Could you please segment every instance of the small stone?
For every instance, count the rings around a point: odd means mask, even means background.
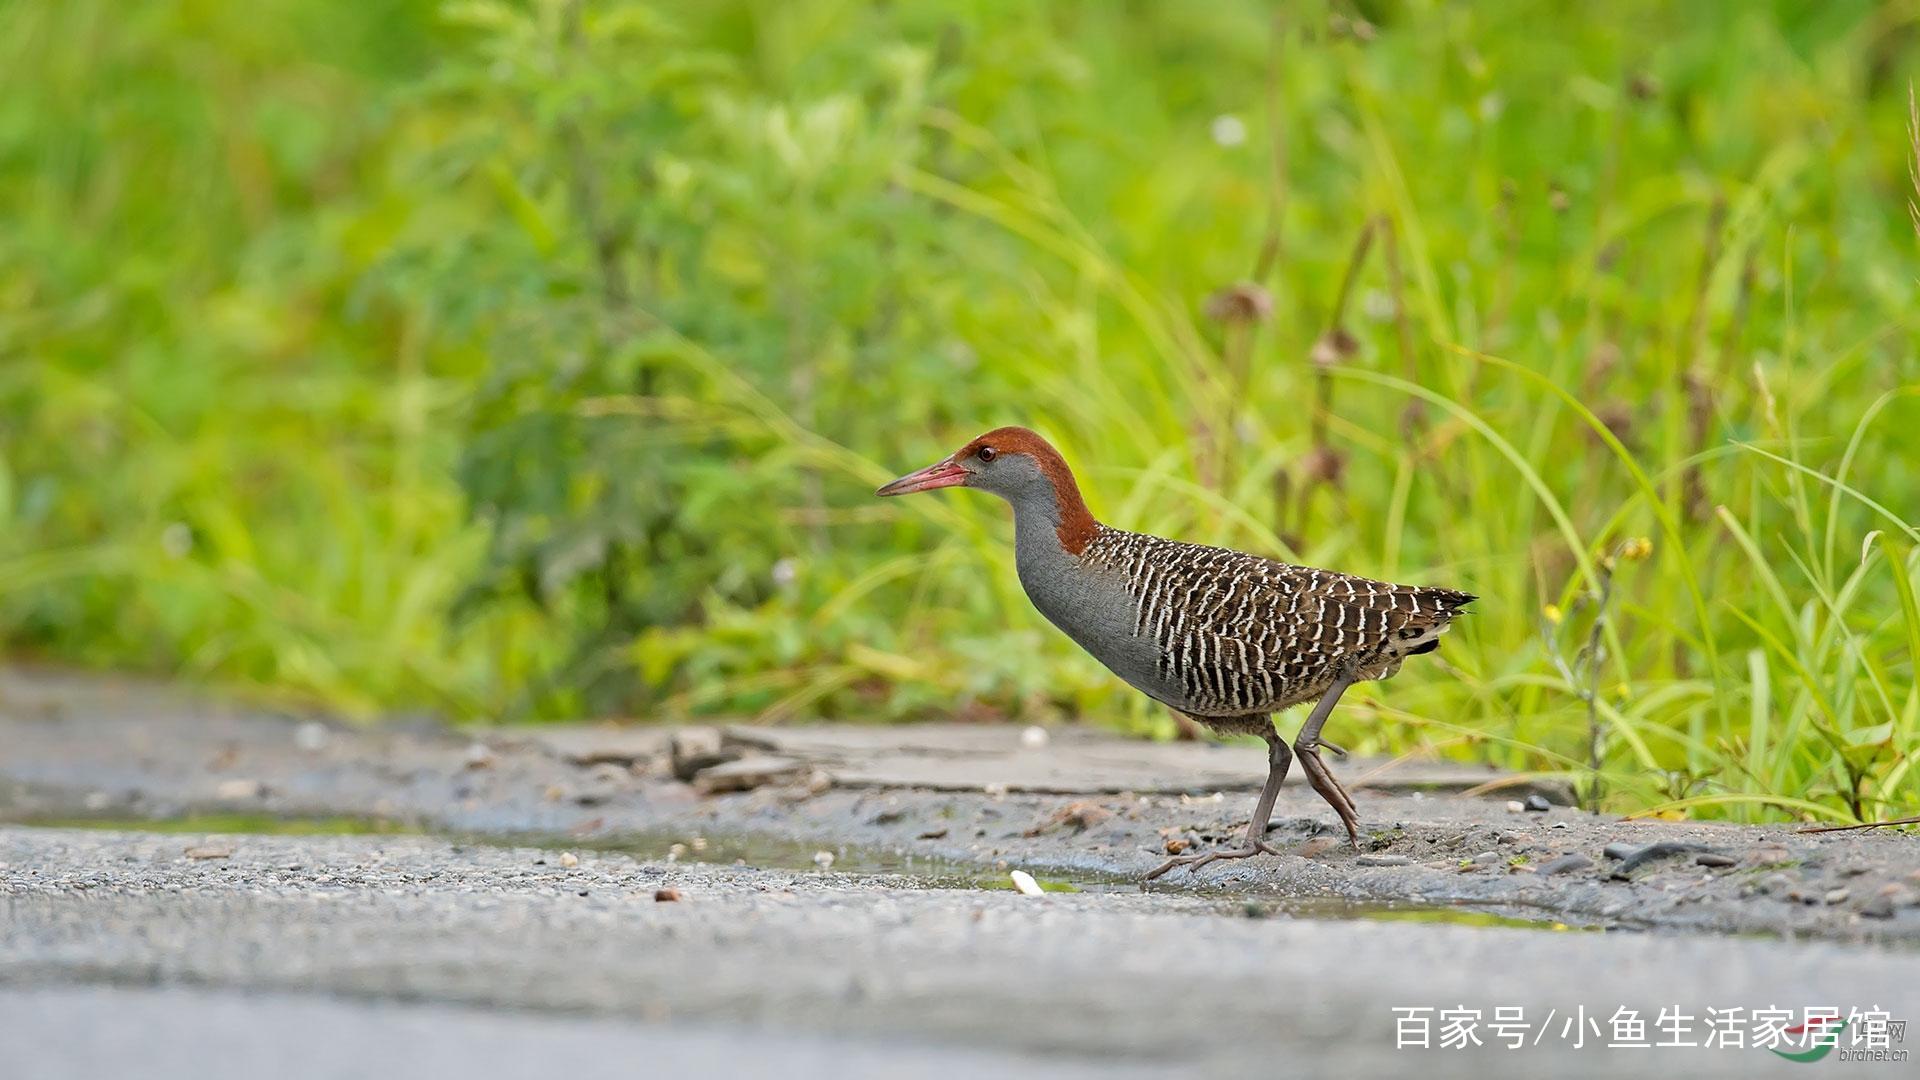
[[[498,758],[492,748],[483,742],[475,741],[466,748],[463,758],[464,767],[469,770],[481,770],[493,768]]]
[[[1525,806],[1527,811],[1544,813],[1552,809],[1553,804],[1542,795],[1535,793],[1529,795],[1525,801]]]
[[[113,804],[113,797],[105,791],[95,791],[90,793],[84,798],[83,805],[87,810],[95,812],[105,810]]]
[[[577,856],[571,852],[562,852],[558,858],[558,863],[561,867],[570,869],[578,866],[579,860]]]
[[[1304,858],[1316,858],[1336,848],[1338,843],[1334,838],[1327,836],[1311,838],[1299,848],[1297,854]]]
[[[1494,851],[1485,851],[1474,856],[1472,862],[1478,865],[1489,865],[1501,861],[1501,857],[1499,853]]]
[[[1050,741],[1050,736],[1046,729],[1038,726],[1028,726],[1022,730],[1020,738],[1022,747],[1030,750],[1046,748]]]
[[[1607,859],[1622,860],[1626,859],[1639,850],[1638,846],[1627,842],[1615,842],[1606,845],[1603,850],[1603,854]]]
[[[1188,849],[1192,845],[1189,840],[1179,837],[1170,837],[1165,841],[1164,848],[1165,853],[1169,855],[1179,855]]]
[[[944,826],[922,832],[916,835],[918,839],[927,840],[935,840],[945,838],[949,833],[949,829]]]
[[[1507,845],[1525,845],[1532,839],[1524,833],[1505,831],[1499,834],[1497,838],[1500,843]]]
[[[767,756],[744,758],[707,767],[698,772],[692,782],[696,790],[703,794],[752,790],[761,786],[798,780],[808,772],[806,764],[793,758]]]
[[[1885,919],[1893,917],[1896,905],[1890,897],[1883,894],[1869,898],[1860,908],[1860,915],[1870,918]]]
[[[1894,907],[1903,907],[1920,905],[1920,893],[1902,884],[1895,882],[1891,882],[1882,886],[1878,891],[1877,895],[1886,898]]]
[[[1009,792],[1008,784],[996,782],[984,785],[983,793],[990,798],[997,800],[1005,799]]]
[[[674,732],[669,742],[669,759],[674,775],[680,780],[690,782],[703,770],[737,759],[744,751],[725,747],[721,732],[713,727],[693,726],[682,728]]]
[[[298,749],[307,753],[317,753],[325,749],[330,740],[330,733],[326,725],[316,721],[309,721],[300,725],[295,731],[295,744]]]
[[[1705,852],[1696,856],[1695,861],[1698,865],[1717,868],[1736,866],[1740,860],[1731,856],[1714,852]]]
[[[266,786],[258,780],[248,779],[233,779],[220,782],[215,791],[216,798],[225,801],[242,801],[258,799],[266,793]]]
[[[197,860],[228,859],[234,854],[235,849],[231,844],[222,842],[209,842],[204,844],[187,848],[183,853],[187,858]]]
[[[1410,865],[1413,860],[1405,856],[1394,855],[1371,854],[1359,856],[1356,860],[1357,865],[1367,867],[1384,867]]]
[[[1508,813],[1522,813],[1526,808],[1523,802],[1516,800],[1510,800],[1505,803],[1505,808]]]
[[[1555,829],[1569,829],[1571,826],[1569,822],[1563,821],[1556,821],[1551,823],[1549,827]]]
[[[1836,905],[1844,903],[1850,896],[1850,890],[1845,887],[1831,889],[1825,893],[1823,898],[1826,905]]]
[[[682,898],[682,894],[675,888],[667,887],[658,889],[653,894],[655,902],[677,902]]]
[[[1549,861],[1540,867],[1539,872],[1542,876],[1552,876],[1591,868],[1594,864],[1591,859],[1581,853],[1569,853]]]
[[[1018,869],[1010,871],[1009,876],[1015,887],[1023,896],[1036,897],[1044,896],[1044,891],[1033,877],[1027,872]]]
[[[821,850],[815,853],[812,860],[817,867],[823,871],[830,869],[836,859],[833,851]]]

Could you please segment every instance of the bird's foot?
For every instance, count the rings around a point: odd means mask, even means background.
[[[1259,854],[1282,855],[1280,851],[1269,843],[1255,840],[1243,848],[1207,851],[1208,852],[1174,856],[1144,876],[1142,881],[1151,881],[1177,867],[1185,867],[1194,872],[1215,861],[1248,858]]]
[[[1296,742],[1294,751],[1311,785],[1336,812],[1348,834],[1351,845],[1357,852],[1360,848],[1357,835],[1358,823],[1357,811],[1349,795],[1333,776],[1319,755],[1319,746]]]

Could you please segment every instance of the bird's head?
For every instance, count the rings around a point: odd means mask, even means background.
[[[1014,502],[1033,497],[1058,497],[1057,488],[1061,479],[1071,486],[1072,477],[1059,453],[1039,435],[1022,427],[1003,427],[980,435],[943,460],[899,478],[878,489],[876,494],[885,497],[956,486],[985,489]]]
[[[875,492],[884,497],[943,488],[963,486],[991,491],[1014,505],[1017,520],[1037,520],[1051,525],[1064,549],[1078,556],[1100,528],[1086,507],[1073,476],[1061,455],[1042,437],[1023,427],[1002,427],[979,436],[943,460],[890,482]]]

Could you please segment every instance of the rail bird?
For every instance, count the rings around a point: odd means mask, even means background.
[[[1049,621],[1129,685],[1219,734],[1258,734],[1268,745],[1269,772],[1240,847],[1177,855],[1147,874],[1149,880],[1181,865],[1195,870],[1214,861],[1280,853],[1264,839],[1278,792],[1296,756],[1312,787],[1332,806],[1357,850],[1359,821],[1353,801],[1320,757],[1322,728],[1342,694],[1356,682],[1386,679],[1397,673],[1405,657],[1430,652],[1473,595],[1455,589],[1390,584],[1353,575],[1284,563],[1249,553],[1119,530],[1094,519],[1065,460],[1044,438],[1022,427],[1002,427],[977,437],[948,457],[877,489],[881,497],[952,487],[979,488],[1004,498],[1014,509],[1016,571],[1031,602]],[[1309,701],[1317,702],[1290,746],[1274,729],[1273,713]]]

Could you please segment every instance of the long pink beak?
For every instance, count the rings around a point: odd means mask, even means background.
[[[887,497],[947,487],[966,485],[969,475],[968,471],[956,463],[951,456],[941,461],[901,477],[877,489],[876,496]]]

